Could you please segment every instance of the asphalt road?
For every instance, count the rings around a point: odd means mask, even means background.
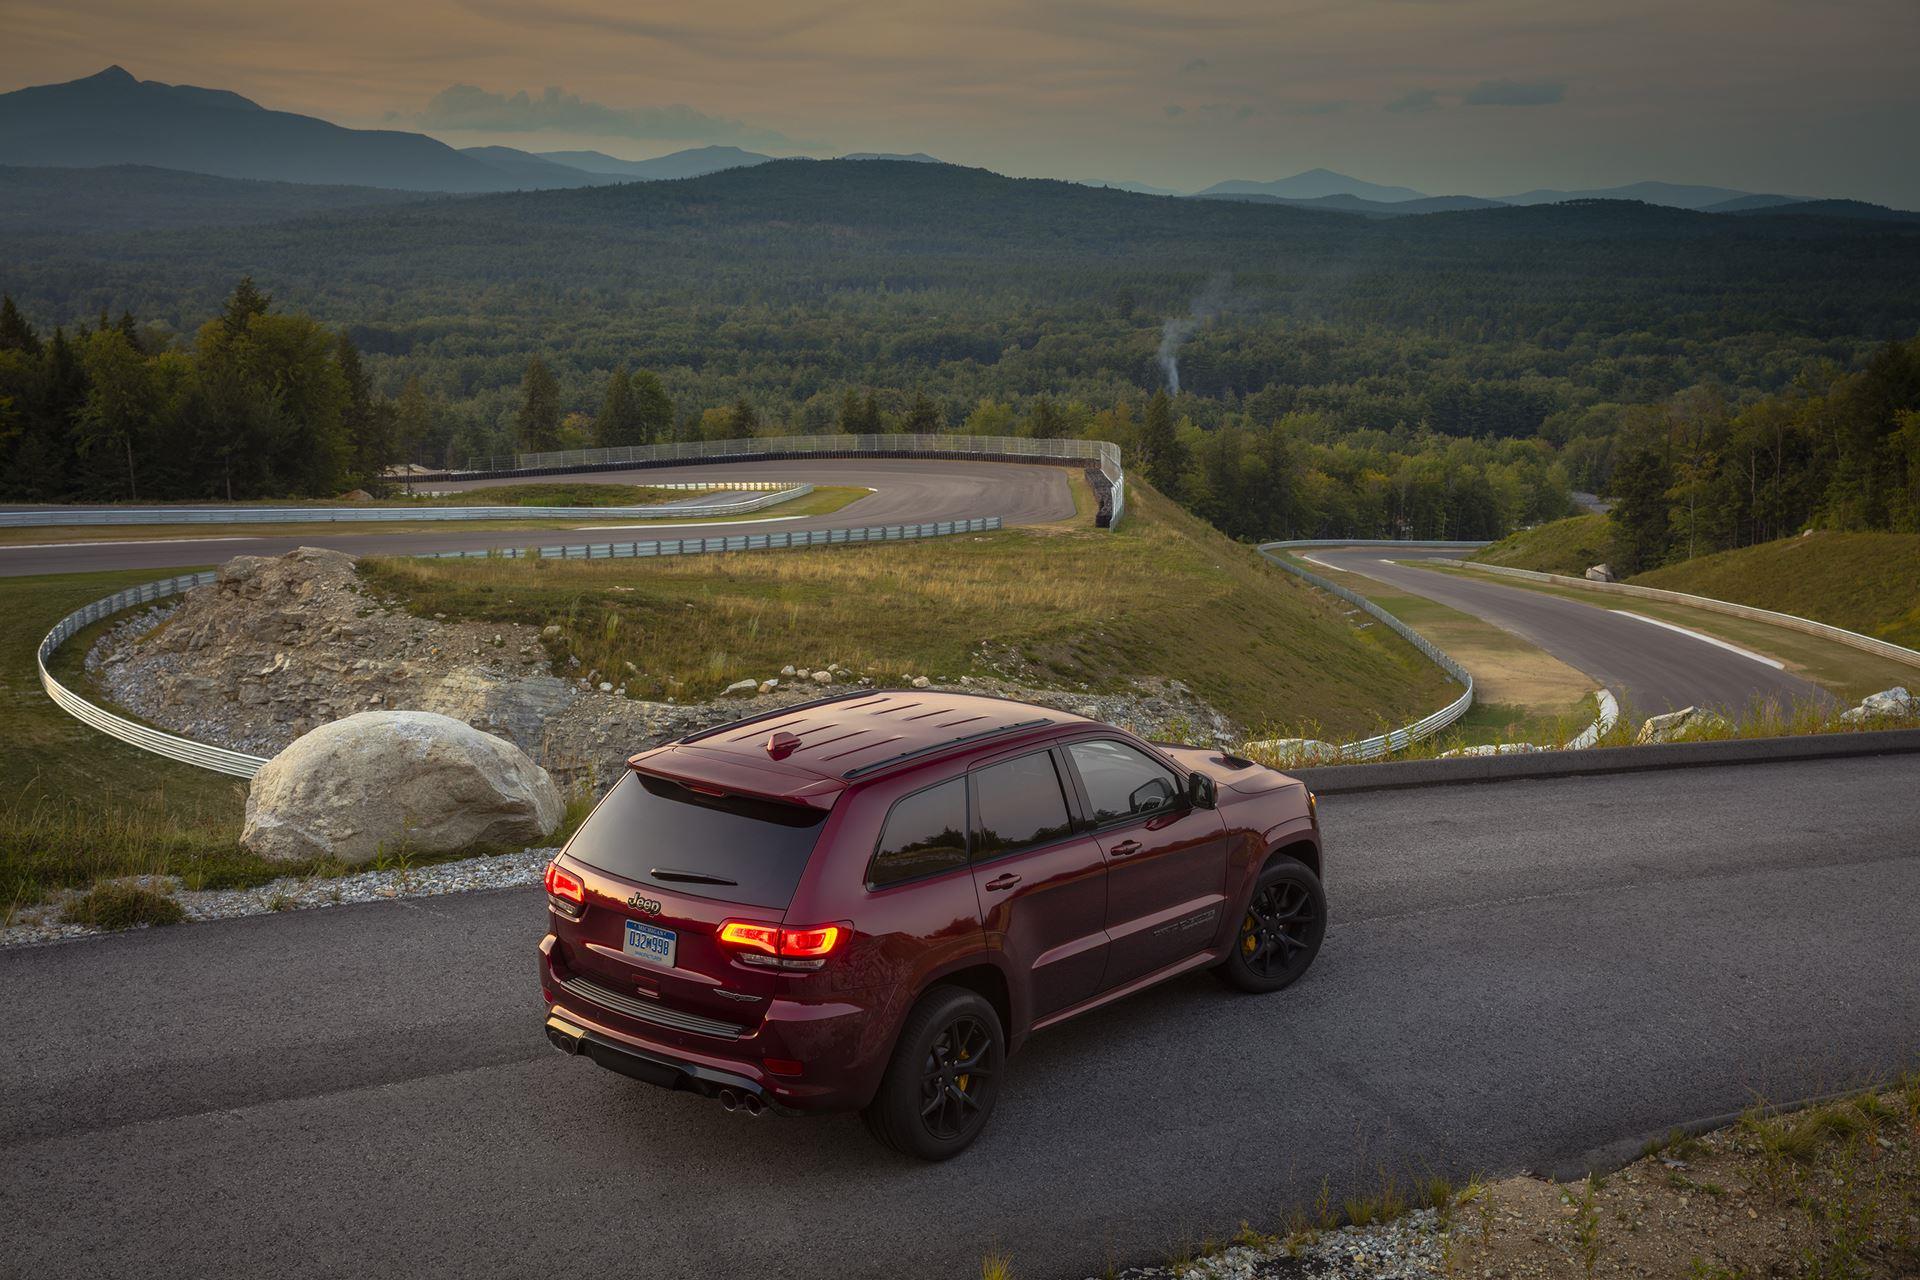
[[[1784,708],[1799,703],[1833,704],[1832,695],[1808,681],[1697,638],[1616,613],[1606,606],[1592,605],[1489,579],[1465,577],[1389,562],[1435,556],[1460,556],[1459,551],[1353,547],[1311,551],[1311,560],[1369,577],[1491,622],[1524,638],[1613,691],[1623,706],[1643,716],[1695,705],[1744,713],[1756,699],[1774,701]],[[1622,599],[1618,607],[1631,610],[1633,601]]]
[[[1331,1177],[1336,1194],[1390,1165],[1453,1175],[1559,1166],[1690,1120],[1830,1091],[1915,1061],[1920,1030],[1920,766],[1912,756],[1702,769],[1328,797],[1323,803],[1335,921],[1316,969],[1288,993],[1247,998],[1196,974],[1036,1038],[1017,1060],[990,1131],[960,1160],[930,1168],[883,1153],[852,1117],[747,1120],[690,1096],[665,1094],[556,1054],[542,1040],[532,952],[544,917],[535,888],[262,917],[0,953],[0,1271],[23,1276],[404,1275],[969,1276],[990,1247],[1009,1250],[1022,1277],[1077,1276],[1164,1256],[1179,1240],[1275,1220]]]
[[[621,541],[930,522],[998,515],[1009,524],[1038,523],[1071,517],[1075,511],[1066,467],[1007,463],[903,459],[839,459],[690,464],[686,466],[587,474],[593,482],[642,484],[665,481],[775,479],[872,488],[876,491],[827,516],[781,518],[778,506],[744,521],[649,522],[625,529],[598,528],[584,536],[560,527],[532,530],[459,530],[457,526],[431,526],[409,532],[356,532],[350,524],[310,533],[239,537],[189,531],[155,540],[115,540],[0,546],[0,576],[91,571],[118,568],[168,569],[219,562],[238,555],[275,555],[303,545],[334,548],[354,554],[412,554],[418,552],[591,541]],[[521,481],[505,480],[436,484],[435,488],[462,489]],[[618,522],[589,520],[584,525],[601,526]]]

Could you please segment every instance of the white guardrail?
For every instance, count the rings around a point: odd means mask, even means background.
[[[1261,544],[1257,549],[1266,559],[1315,586],[1359,608],[1404,638],[1464,688],[1456,699],[1425,718],[1384,734],[1337,746],[1341,757],[1350,760],[1370,759],[1396,751],[1447,728],[1464,716],[1473,704],[1474,684],[1471,674],[1449,655],[1369,599],[1306,569],[1277,553],[1297,549],[1355,546],[1412,548],[1477,548],[1485,542],[1413,542],[1347,539],[1278,541]]]
[[[59,682],[48,670],[48,660],[69,638],[90,625],[129,609],[218,581],[215,571],[176,576],[123,590],[64,616],[41,641],[37,653],[38,673],[44,690],[54,703],[87,725],[130,745],[173,760],[240,778],[252,778],[266,762],[265,758],[205,744],[158,730],[90,703]],[[440,553],[437,558],[500,556],[518,558],[530,553],[546,558],[591,559],[705,554],[732,551],[892,542],[1000,529],[1003,521],[997,516],[960,521],[637,542]]]
[[[1111,489],[1110,525],[1118,524],[1124,511],[1124,474],[1120,449],[1112,443],[1092,440],[907,433],[763,437],[525,453],[508,458],[469,459],[464,467],[449,467],[443,474],[448,478],[515,473],[545,473],[757,458],[906,456],[1030,460],[1058,463],[1081,462],[1099,471]]]
[[[815,491],[813,485],[752,482],[738,487],[769,490],[728,502],[692,505],[593,507],[565,506],[532,506],[256,507],[44,508],[28,510],[0,510],[0,527],[61,526],[234,524],[239,523],[326,523],[562,519],[683,519],[746,514],[799,498]],[[729,485],[699,486],[726,490]]]
[[[265,758],[216,747],[173,735],[115,714],[93,704],[69,690],[52,676],[46,664],[51,656],[69,637],[90,625],[122,611],[217,581],[218,573],[210,571],[178,576],[126,589],[66,615],[40,642],[37,657],[38,675],[49,698],[74,717],[96,729],[133,746],[181,762],[240,778],[251,778],[266,762]]]
[[[1920,651],[1806,618],[1702,596],[1627,583],[1595,581],[1590,579],[1435,557],[1429,563],[1526,580],[1586,589],[1628,597],[1674,603],[1740,618],[1765,622],[1846,645],[1908,665],[1920,667]]]

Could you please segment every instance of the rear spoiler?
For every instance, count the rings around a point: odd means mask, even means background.
[[[782,766],[772,761],[747,763],[729,753],[716,752],[678,743],[630,757],[626,766],[635,772],[672,782],[703,792],[738,795],[763,800],[827,810],[831,808],[846,784],[806,770]]]

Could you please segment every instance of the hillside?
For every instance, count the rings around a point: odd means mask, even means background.
[[[737,678],[761,678],[792,662],[834,662],[894,678],[922,672],[945,681],[1004,678],[1028,687],[1125,694],[1148,676],[1181,681],[1250,734],[1314,724],[1324,735],[1351,739],[1424,716],[1456,695],[1437,668],[1382,627],[1357,627],[1343,604],[1314,590],[1137,483],[1129,486],[1129,515],[1117,531],[1047,526],[876,548],[843,548],[643,561],[378,560],[361,567],[382,594],[400,596],[415,614],[535,626],[563,623],[584,669],[621,672],[637,696],[711,697]]]
[[[33,86],[0,95],[0,165],[78,167],[139,164],[235,178],[455,192],[511,189],[527,184],[524,178],[416,132],[348,129],[317,118],[268,109],[240,95],[226,91],[140,80],[116,65],[93,76],[65,83]]]
[[[1632,577],[1633,583],[1708,596],[1806,617],[1920,649],[1920,534],[1816,532],[1682,562]]]
[[[1100,408],[1162,386],[1161,325],[1219,280],[1227,301],[1179,349],[1181,383],[1202,426],[1234,403],[1263,422],[1306,410],[1345,430],[1429,427],[1449,435],[1532,436],[1547,415],[1589,397],[1654,401],[1709,375],[1736,385],[1786,377],[1812,359],[1861,360],[1874,341],[1920,329],[1920,231],[1908,226],[1811,218],[1728,218],[1622,202],[1496,209],[1385,219],[1232,201],[1167,199],[929,163],[780,160],[681,181],[506,194],[315,216],[274,228],[77,235],[54,230],[0,240],[0,274],[29,319],[44,329],[126,309],[190,333],[220,308],[237,277],[249,273],[282,304],[349,328],[388,393],[414,374],[491,430],[507,418],[529,353],[548,356],[568,407],[593,413],[608,369],[634,359],[660,372],[676,401],[695,410],[742,397],[816,428],[834,419],[845,388],[928,396],[956,424],[985,399],[1019,402],[1042,393]]]
[[[422,192],[367,187],[257,181],[122,164],[88,169],[0,167],[0,231],[85,233],[244,225],[282,221],[322,213],[451,198]]]
[[[1585,514],[1522,529],[1466,558],[1476,562],[1543,572],[1580,576],[1590,567],[1608,560],[1611,540],[1607,517],[1600,514]]]

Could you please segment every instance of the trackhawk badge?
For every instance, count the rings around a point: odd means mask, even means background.
[[[657,900],[644,897],[637,893],[626,899],[626,905],[644,914],[656,916],[661,912],[662,904]]]

